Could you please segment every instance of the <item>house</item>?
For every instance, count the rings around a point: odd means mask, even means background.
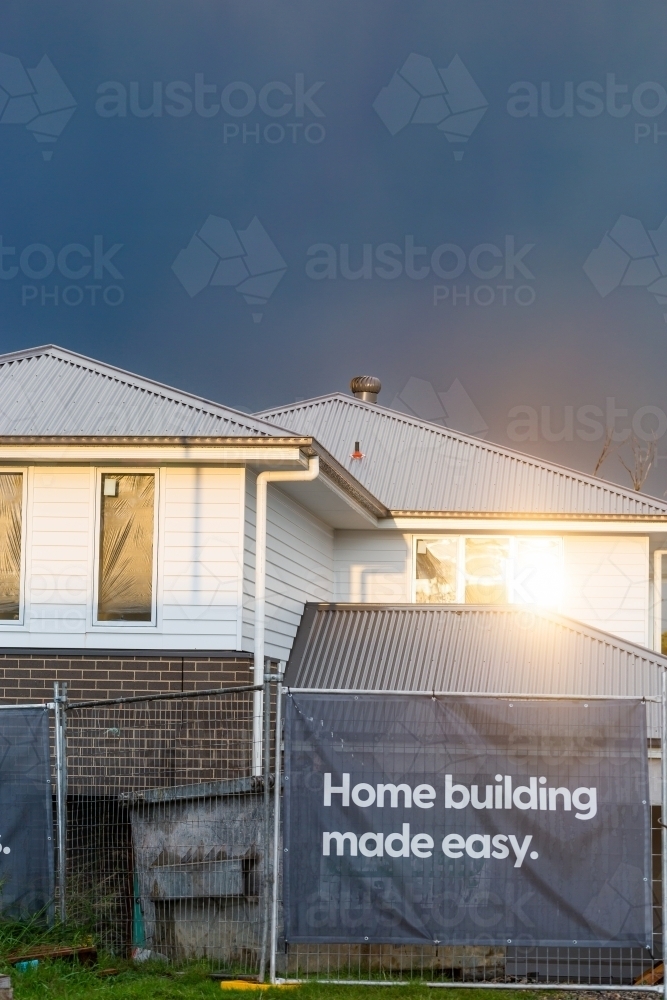
[[[356,396],[337,393],[249,415],[50,345],[0,356],[0,695],[6,701],[48,698],[55,678],[69,681],[71,697],[103,697],[261,680],[265,656],[287,662],[306,603],[523,607],[527,614],[558,614],[644,651],[660,649],[663,631],[662,565],[667,547],[667,502],[383,407],[377,402],[378,380],[356,380]]]
[[[667,548],[667,503],[380,406],[377,379],[354,379],[355,396],[338,393],[250,415],[50,345],[0,356],[0,703],[10,704],[51,700],[54,680],[67,681],[71,701],[262,684],[266,657],[287,663],[286,683],[295,688],[497,694],[647,697],[651,796],[655,820],[660,799],[659,706],[664,622],[663,563]],[[67,806],[76,836],[105,878],[110,874],[95,835],[115,810],[126,810],[124,822],[112,824],[121,867],[143,837],[158,849],[135,867],[146,923],[157,941],[160,913],[174,933],[190,934],[188,948],[219,948],[218,957],[234,953],[235,943],[208,935],[239,927],[254,935],[261,923],[250,875],[264,834],[253,777],[261,773],[262,692],[255,691],[240,724],[247,735],[242,766],[248,786],[246,842],[232,856],[237,888],[184,889],[173,882],[173,858],[193,876],[209,862],[183,850],[203,851],[199,811],[220,821],[211,836],[220,849],[231,813],[222,792],[202,783],[202,802],[178,776],[169,744],[169,773],[153,769],[145,813],[128,811],[128,795],[144,794],[147,749],[134,753],[135,731],[116,727],[69,717],[71,771]],[[199,732],[178,729],[178,760],[199,761]],[[170,824],[174,842],[161,840],[160,817],[182,816],[186,825]],[[226,923],[215,915],[237,907],[242,894],[245,917]],[[149,812],[171,782],[169,810]],[[119,885],[133,884],[124,868]],[[127,899],[111,900],[120,913]]]
[[[334,531],[374,524],[386,509],[309,436],[295,435],[264,421],[51,346],[0,356],[0,666],[0,695],[5,701],[49,698],[54,678],[69,681],[71,697],[81,698],[207,687],[252,680],[257,482],[261,473],[287,478],[318,473],[317,481],[286,483],[284,491],[268,490],[269,558],[268,563],[267,654],[286,659],[306,600],[332,598]]]
[[[334,551],[334,600],[356,602],[502,604],[513,603],[549,608],[638,644],[660,650],[662,630],[662,564],[667,535],[667,503],[599,479],[342,394],[332,394],[259,414],[264,418],[299,433],[312,434],[390,513],[369,530],[336,532]],[[360,458],[352,455],[358,442]]]

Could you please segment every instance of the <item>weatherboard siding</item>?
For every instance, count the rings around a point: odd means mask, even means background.
[[[627,640],[643,645],[648,645],[649,611],[649,539],[644,536],[565,536],[564,544],[565,586],[563,613]]]
[[[22,624],[0,623],[0,647],[137,650],[236,650],[240,648],[243,569],[244,473],[240,468],[169,468],[155,471],[160,481],[156,499],[157,534],[156,623],[93,625],[96,553],[98,544],[95,510],[99,478],[93,467],[28,468],[27,500],[24,511],[25,528],[24,617]]]
[[[282,492],[277,484],[269,484],[267,504],[267,560],[265,641],[266,655],[287,660],[306,601],[330,601],[333,597],[333,530]],[[253,649],[256,498],[256,478],[249,472],[247,476],[245,532],[246,564],[244,578],[243,649]]]
[[[92,577],[90,562],[92,554],[90,543],[93,513],[92,495],[93,479],[89,469],[37,468],[29,470],[27,508],[24,512],[25,528],[25,623],[23,628],[3,627],[1,638],[2,645],[28,645],[32,636],[40,643],[53,641],[53,645],[77,644],[83,639],[89,618]]]
[[[333,530],[277,489],[269,487],[267,511],[267,610],[266,635],[267,653],[286,659],[291,647],[307,601],[327,601],[333,598]]]
[[[160,472],[157,588],[158,616],[156,625],[96,626],[92,625],[96,538],[95,511],[97,472],[88,466],[32,467],[27,474],[23,624],[0,623],[0,646],[28,648],[246,650],[253,649],[255,530],[255,475],[240,468],[166,468]],[[412,536],[397,531],[333,530],[273,485],[268,488],[266,653],[284,660],[288,656],[306,601],[405,603],[411,602]],[[564,535],[565,591],[562,613],[643,646],[648,642],[649,592],[649,553],[647,536]]]
[[[169,468],[164,473],[162,514],[161,631],[173,646],[173,635],[186,636],[200,649],[212,642],[218,648],[232,649],[236,648],[243,555],[242,514],[243,502],[243,477],[240,469]]]
[[[564,598],[561,613],[633,642],[646,646],[648,638],[648,581],[649,561],[648,538],[639,536],[564,536]],[[335,601],[356,603],[410,603],[412,563],[411,536],[393,532],[337,531],[335,537]]]
[[[358,603],[406,603],[411,601],[410,557],[411,547],[411,536],[387,531],[342,531],[336,531],[334,557],[335,576],[334,595],[336,601]]]

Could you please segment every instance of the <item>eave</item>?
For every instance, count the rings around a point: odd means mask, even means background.
[[[492,513],[450,512],[391,511],[389,517],[379,522],[378,527],[387,530],[395,530],[410,533],[442,531],[446,532],[477,531],[492,532],[563,532],[597,534],[608,533],[645,534],[649,531],[667,532],[667,515],[642,515],[498,512]]]
[[[389,516],[389,511],[310,436],[258,437],[114,436],[21,436],[0,436],[0,464],[60,464],[67,463],[83,465],[110,463],[141,465],[189,464],[226,465],[243,465],[258,471],[263,468],[299,469],[307,467],[309,458],[315,455],[320,457],[320,477],[335,494],[341,497],[370,524],[375,525],[379,519]]]

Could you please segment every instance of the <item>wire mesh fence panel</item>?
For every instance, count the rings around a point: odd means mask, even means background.
[[[491,928],[496,920],[482,859],[458,867],[447,862],[440,873],[451,889],[463,871],[468,910],[474,910],[477,930],[474,944],[427,943],[384,942],[363,939],[369,903],[348,905],[346,920],[356,927],[356,940],[286,940],[282,869],[290,836],[283,842],[281,814],[278,839],[273,843],[275,747],[282,746],[281,734],[275,732],[276,692],[265,699],[263,774],[253,764],[253,704],[257,692],[248,688],[237,691],[67,706],[67,764],[65,900],[67,922],[92,932],[102,947],[119,956],[162,957],[174,963],[198,958],[230,974],[262,974],[269,964],[273,850],[278,860],[276,972],[284,978],[380,983],[421,979],[435,984],[546,985],[567,987],[656,988],[662,943],[660,807],[651,808],[652,933],[650,947],[546,947],[527,937],[501,943]],[[375,789],[378,778],[387,784],[390,805],[392,783],[418,748],[412,736],[390,724],[380,739],[370,725],[358,733],[336,734],[332,742],[355,783],[353,758],[362,767],[365,786]],[[495,782],[495,771],[512,774],[510,762],[487,774],[473,759],[479,748],[460,741],[449,746],[446,771],[459,774],[460,787],[477,783],[479,802],[485,795],[483,784]],[[366,858],[364,874],[372,899],[386,907],[387,859]],[[566,785],[567,751],[552,746],[541,756],[550,785]],[[322,742],[300,750],[318,785],[329,765]],[[511,751],[519,774],[531,752],[521,738]],[[324,909],[332,903],[313,882],[311,903]],[[427,752],[432,768],[442,749],[432,739]],[[598,756],[601,775],[609,746]],[[288,739],[285,784],[290,779]],[[418,808],[402,818],[414,823]],[[301,866],[308,864],[304,851],[296,861]],[[396,793],[398,803],[405,802],[405,793]]]
[[[278,967],[282,975],[291,978],[351,981],[424,980],[446,984],[481,982],[512,985],[533,983],[589,986],[654,985],[661,983],[662,939],[661,841],[660,808],[654,805],[651,811],[652,911],[654,916],[651,953],[641,948],[604,948],[592,949],[545,947],[421,946],[326,944],[286,944],[282,935],[279,942]]]
[[[330,854],[342,856],[332,867],[327,857],[315,865],[320,874],[315,876],[306,914],[313,928],[334,928],[328,940],[317,941],[318,933],[299,941],[286,941],[283,921],[279,928],[277,962],[278,974],[288,979],[379,983],[420,979],[438,986],[481,984],[527,988],[536,983],[557,988],[662,990],[662,890],[661,867],[662,856],[660,807],[654,805],[651,809],[650,866],[643,869],[650,875],[652,931],[650,927],[648,944],[631,944],[620,947],[540,946],[528,933],[516,936],[518,913],[526,903],[519,896],[513,901],[515,911],[511,944],[498,942],[497,924],[500,899],[494,899],[490,886],[484,884],[484,861],[466,863],[464,895],[454,898],[460,887],[455,884],[454,864],[449,880],[444,870],[444,897],[450,896],[450,912],[446,902],[440,916],[443,927],[460,927],[463,910],[472,915],[478,932],[472,944],[423,943],[377,943],[377,913],[389,913],[391,895],[387,891],[387,878],[391,878],[392,862],[376,856],[375,840],[369,842],[368,860],[360,857],[350,846],[356,835],[352,833],[326,834],[324,851],[313,842],[315,854],[327,854],[326,837],[341,838],[341,848],[330,839]],[[355,767],[363,782],[358,793],[359,803],[368,819],[361,826],[369,830],[384,829],[383,823],[367,808],[375,788],[392,788],[392,785],[376,785],[376,778],[383,782],[404,780],[410,785],[412,779],[395,776],[408,771],[392,770],[391,757],[398,752],[394,746],[389,746],[391,729],[380,739],[371,732],[369,724],[365,730],[344,732],[341,726],[336,729],[334,716],[327,718],[326,708],[313,703],[302,704],[303,713],[311,713],[293,733],[291,752],[289,737],[287,754],[293,753],[291,773],[288,762],[285,781],[293,780],[292,796],[296,786],[317,789],[320,799],[324,773],[331,771],[331,807],[324,797],[323,828],[358,832],[350,815],[347,827],[341,812],[336,821],[324,818],[334,804],[333,793],[337,793],[342,805],[343,777],[350,770],[349,785],[350,807],[354,800]],[[472,759],[472,748],[463,745],[459,765],[448,764],[447,769],[464,776],[452,779],[464,782],[481,780]],[[419,910],[420,902],[432,903],[425,878],[421,882],[415,869],[414,885],[405,892]],[[517,743],[517,775],[523,767],[523,760],[532,752],[525,741]],[[396,737],[400,744],[398,753],[404,753],[403,742],[409,743],[409,751],[418,753],[413,730],[408,737]],[[281,846],[281,857],[289,857],[282,852],[295,849],[295,831],[288,826],[285,847]],[[564,752],[562,747],[558,751],[542,750],[542,770],[548,774],[547,763],[552,752],[556,758]],[[604,758],[612,754],[608,746],[596,747],[590,743],[604,768]],[[286,903],[292,926],[301,926],[295,917],[290,918],[289,907],[297,905],[293,897]],[[281,872],[279,913],[283,914],[283,885]],[[427,744],[427,753],[439,752],[435,742]],[[297,815],[301,823],[305,813],[292,811],[292,823]],[[406,811],[405,818],[412,823],[418,819]],[[561,766],[551,761],[551,767],[562,774]],[[397,821],[387,829],[401,829],[401,822]],[[452,931],[437,936],[454,938]],[[336,753],[341,761],[337,770],[335,761]],[[540,770],[530,766],[531,773],[540,774]],[[364,695],[360,691],[354,701],[360,701]],[[349,714],[340,713],[340,719],[349,719]],[[334,940],[337,933],[341,935],[341,944]],[[629,753],[623,746],[620,758]],[[363,835],[378,839],[378,833]],[[366,933],[372,940],[360,941]],[[348,943],[351,937],[357,937],[356,943]],[[299,866],[305,863],[299,854]],[[319,931],[323,938],[329,931]],[[509,911],[502,909],[506,919]],[[340,867],[340,887],[337,880]]]
[[[266,956],[267,831],[269,826],[263,776],[252,774],[253,690],[227,693],[67,707],[67,792],[66,915],[69,923],[92,930],[103,947],[118,955],[133,954],[136,959],[162,957],[172,961],[207,959],[213,966],[257,974]]]
[[[335,945],[313,945],[298,944],[289,946],[279,967],[286,978],[366,982],[425,980],[443,985],[483,983],[500,985],[545,984],[578,985],[585,989],[603,986],[632,986],[639,981],[648,984],[661,982],[661,973],[652,974],[657,962],[640,949],[602,949],[459,946]]]

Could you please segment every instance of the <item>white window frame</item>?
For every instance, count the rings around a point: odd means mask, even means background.
[[[658,652],[661,652],[662,638],[662,600],[663,596],[662,579],[662,558],[667,556],[667,549],[656,549],[654,553],[653,576],[653,649]]]
[[[22,474],[21,538],[21,553],[19,579],[19,617],[17,621],[0,620],[0,631],[11,631],[25,628],[26,620],[25,612],[26,604],[27,532],[28,510],[28,467],[22,466],[0,466],[0,473]]]
[[[443,533],[431,534],[425,533],[412,536],[411,596],[411,603],[417,603],[417,579],[416,575],[417,561],[417,544],[419,540],[434,541],[441,539],[457,538],[456,568],[456,600],[454,604],[465,604],[465,541],[466,535],[454,533]]]
[[[96,467],[95,475],[94,553],[91,620],[93,628],[97,631],[117,632],[120,628],[123,632],[155,632],[158,622],[158,548],[160,536],[161,486],[161,469],[154,467],[110,467]],[[152,571],[151,600],[151,622],[143,622],[98,620],[99,578],[101,538],[102,475],[153,475],[155,483],[154,500],[153,562]]]
[[[465,561],[465,544],[467,538],[502,539],[509,539],[509,558],[506,584],[508,596],[508,604],[517,603],[521,606],[527,606],[520,602],[514,602],[514,566],[516,561],[517,541],[519,537],[555,537],[559,542],[561,564],[564,569],[564,551],[563,536],[549,533],[529,533],[513,534],[492,532],[488,534],[460,533],[424,533],[412,535],[411,602],[417,604],[417,580],[416,576],[417,544],[418,540],[434,541],[447,538],[457,538],[458,542],[457,551],[457,570],[456,605],[465,605],[465,588],[466,584]],[[562,606],[562,601],[552,610],[560,610]],[[481,606],[470,604],[470,607]]]

